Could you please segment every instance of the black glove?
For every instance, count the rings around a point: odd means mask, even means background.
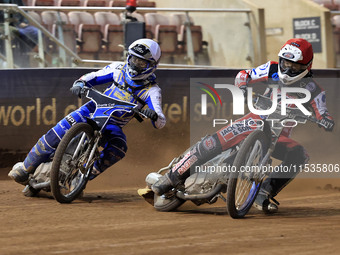
[[[157,121],[158,117],[158,115],[154,110],[150,108],[145,108],[147,109],[144,109],[141,111],[145,116],[149,118],[153,121]]]
[[[70,89],[71,93],[79,97],[80,98],[81,98],[82,90],[85,85],[85,82],[80,80],[76,80],[78,81],[75,81],[73,85]]]
[[[330,116],[326,113],[324,114],[323,114],[321,119],[319,121],[319,127],[323,127],[326,131],[332,131],[334,127],[335,124],[331,116]]]

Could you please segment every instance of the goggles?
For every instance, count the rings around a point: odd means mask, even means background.
[[[280,58],[280,66],[282,73],[294,75],[297,75],[305,71],[308,67],[308,65],[305,65],[287,60],[283,58]]]
[[[152,63],[144,59],[137,57],[133,55],[130,55],[128,61],[132,68],[139,72],[141,72],[148,69],[149,68],[153,66]]]

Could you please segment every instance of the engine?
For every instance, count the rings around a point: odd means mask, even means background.
[[[216,185],[218,181],[220,181],[224,179],[224,173],[219,173],[203,172],[199,172],[191,175],[186,179],[185,184],[185,192],[189,194],[201,194],[209,192]]]

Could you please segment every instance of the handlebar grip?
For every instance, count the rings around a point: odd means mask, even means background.
[[[88,91],[93,90],[92,88],[85,85],[83,85],[85,86],[81,88],[81,93],[80,91],[81,95],[82,96],[87,95]]]
[[[139,122],[143,122],[144,121],[140,114],[140,111],[136,109],[133,109],[134,115],[134,116],[137,120]]]

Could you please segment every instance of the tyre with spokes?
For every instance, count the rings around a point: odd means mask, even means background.
[[[51,170],[51,190],[54,197],[59,203],[70,203],[79,196],[85,187],[88,180],[89,174],[93,166],[94,160],[87,162],[93,146],[94,130],[88,123],[78,123],[69,130],[62,139],[55,153]]]
[[[256,130],[249,135],[242,144],[236,157],[233,165],[235,170],[230,176],[228,181],[227,196],[227,207],[229,215],[233,218],[242,218],[248,213],[260,189],[264,176],[262,169],[262,162],[269,148],[269,140],[265,133],[260,130]]]

